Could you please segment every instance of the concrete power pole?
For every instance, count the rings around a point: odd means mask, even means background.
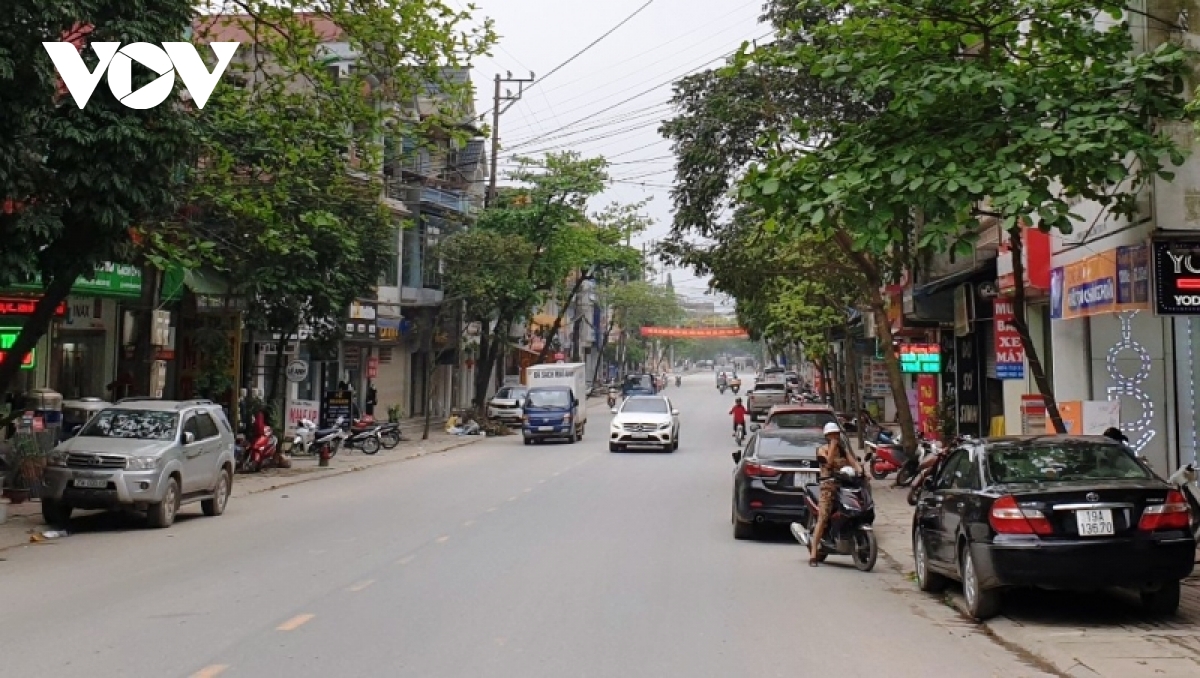
[[[494,78],[494,98],[492,112],[492,129],[489,186],[486,201],[488,207],[494,206],[496,198],[498,176],[499,132],[500,116],[520,100],[523,94],[524,87],[535,80],[534,76],[531,72],[529,78],[513,78],[511,72],[502,77],[499,73]],[[516,84],[518,88],[516,94],[501,89],[503,84]]]

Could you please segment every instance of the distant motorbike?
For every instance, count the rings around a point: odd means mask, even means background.
[[[741,386],[741,381],[738,379],[734,379],[729,382],[729,387],[731,391],[735,394],[739,393]]]
[[[609,387],[607,394],[607,404],[609,408],[615,407],[620,392],[617,388],[613,387]]]
[[[724,383],[719,383],[717,386],[720,393],[723,395],[727,387],[728,386]]]
[[[746,426],[743,424],[737,427],[734,432],[734,437],[739,447],[743,445],[746,437]]]
[[[825,534],[818,549],[817,561],[824,561],[828,555],[848,555],[852,557],[855,567],[861,571],[868,572],[872,570],[877,560],[878,548],[872,525],[875,517],[874,502],[865,480],[857,475],[852,467],[842,467],[835,477],[839,485]],[[791,530],[794,537],[806,548],[810,546],[819,510],[820,485],[810,484],[805,487],[805,500],[807,507],[806,524],[792,523]]]
[[[682,378],[679,374],[675,378],[675,386],[677,387],[681,386]]]

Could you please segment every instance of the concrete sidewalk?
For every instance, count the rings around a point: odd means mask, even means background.
[[[344,450],[331,459],[329,467],[319,467],[317,458],[306,456],[293,457],[291,469],[271,469],[255,474],[239,474],[235,476],[231,498],[234,499],[310,481],[333,477],[382,465],[397,463],[427,455],[445,452],[487,439],[483,436],[455,436],[444,433],[440,425],[431,430],[429,441],[421,441],[419,429],[415,434],[416,439],[404,441],[393,450],[382,450],[374,456],[368,456],[357,450]],[[42,519],[40,502],[32,500],[20,505],[7,505],[9,519],[0,526],[0,550],[33,545],[41,531],[48,529]],[[411,431],[406,431],[405,436],[413,435]]]
[[[1135,596],[1120,592],[1085,594],[1037,591],[1015,591],[1007,595],[1002,615],[980,625],[1001,644],[1030,654],[1059,676],[1097,678],[1180,678],[1200,676],[1200,574],[1185,581],[1184,599],[1177,617],[1168,620],[1146,615]],[[877,511],[875,529],[881,551],[910,581],[915,581],[911,541],[912,508],[906,502],[907,489],[890,488],[891,479],[873,484]],[[952,586],[944,596],[945,602],[961,611],[965,609],[960,587]]]

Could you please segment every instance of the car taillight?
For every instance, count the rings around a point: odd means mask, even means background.
[[[1048,535],[1052,534],[1052,525],[1040,511],[1020,508],[1012,495],[1006,495],[995,501],[989,516],[989,524],[999,534],[1025,534]]]
[[[1189,507],[1185,496],[1177,490],[1170,490],[1163,505],[1150,506],[1145,509],[1139,522],[1138,529],[1144,531],[1177,530],[1187,530],[1190,526]]]
[[[782,473],[776,469],[752,463],[746,463],[743,468],[744,475],[751,477],[777,477]]]

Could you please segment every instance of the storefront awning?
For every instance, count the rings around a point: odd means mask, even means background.
[[[980,265],[982,266],[973,267],[915,287],[914,292],[914,296],[930,296],[946,290],[950,290],[963,283],[968,281],[982,273],[988,266]]]
[[[181,269],[173,269],[165,272],[162,285],[162,298],[169,300],[177,300],[182,298],[184,289],[190,290],[197,295],[211,297],[224,297],[233,296],[232,286],[224,276],[217,272],[210,269],[187,270]]]
[[[552,327],[557,319],[556,316],[544,313],[539,313],[529,320],[531,325],[542,327]]]

